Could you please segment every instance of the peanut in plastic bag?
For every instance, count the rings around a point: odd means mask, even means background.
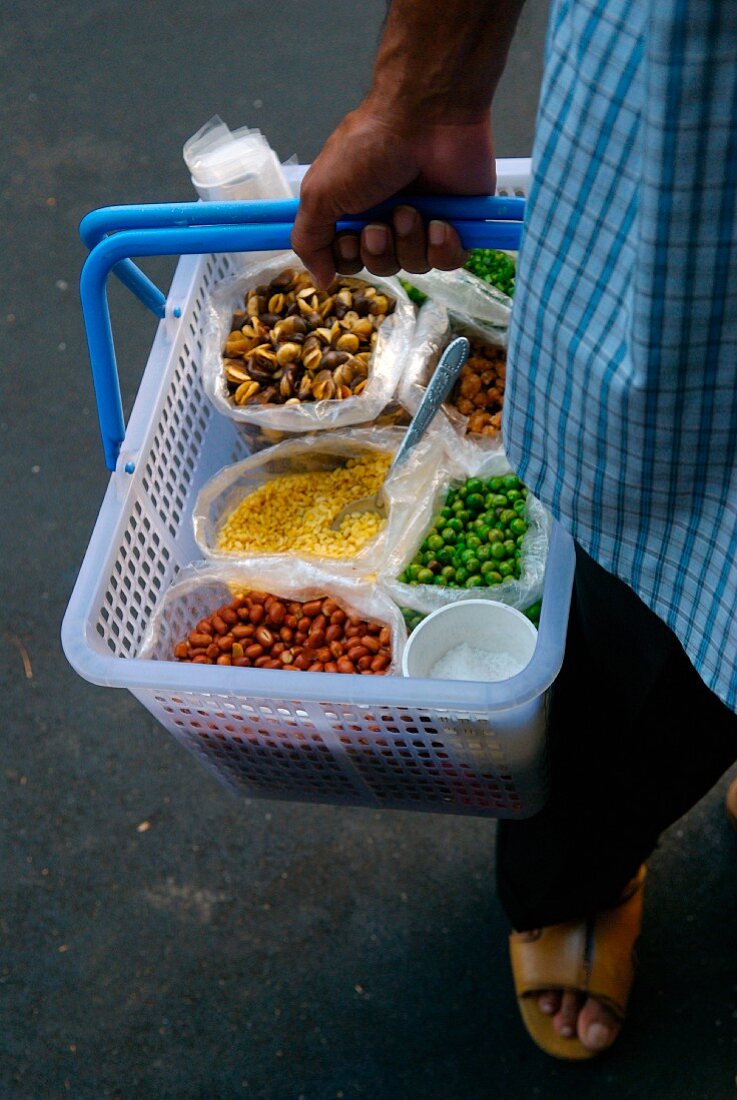
[[[482,344],[494,348],[506,348],[507,332],[479,325],[469,318],[449,311],[439,303],[428,300],[419,313],[415,331],[415,338],[407,369],[403,374],[399,392],[400,401],[414,416],[442,352],[450,340],[459,335],[466,336],[472,343],[471,358],[474,353],[474,345]],[[486,434],[468,431],[473,418],[463,412],[448,398],[442,407],[445,423],[455,436],[452,446],[455,459],[471,475],[481,461],[503,451],[501,430]],[[462,380],[468,368],[464,368]],[[463,386],[460,381],[456,388]]]
[[[191,633],[201,620],[210,617],[216,609],[231,602],[235,595],[255,591],[273,595],[285,600],[305,602],[325,597],[331,597],[347,615],[388,626],[391,631],[392,662],[385,674],[401,675],[401,660],[407,635],[404,619],[396,605],[374,585],[334,577],[310,564],[287,558],[274,557],[234,564],[197,562],[183,569],[158,603],[139,648],[138,658],[155,660],[174,660],[174,647]],[[257,674],[259,669],[242,669],[245,676]]]
[[[427,614],[443,606],[469,599],[486,599],[503,602],[522,611],[541,598],[549,549],[551,517],[540,501],[528,493],[525,517],[528,527],[521,549],[521,575],[519,579],[509,578],[494,586],[469,588],[450,588],[428,584],[407,584],[397,579],[417,551],[442,506],[449,489],[469,476],[489,478],[512,473],[505,455],[498,454],[481,458],[470,472],[454,457],[447,455],[445,464],[438,465],[431,495],[426,496],[406,526],[395,525],[379,580],[380,587],[400,605]]]
[[[219,412],[240,424],[255,425],[262,430],[294,433],[348,427],[374,421],[392,400],[412,345],[415,317],[414,309],[397,278],[377,278],[364,271],[353,277],[340,277],[347,286],[361,289],[362,284],[367,284],[394,300],[394,309],[380,324],[368,364],[367,378],[362,392],[339,399],[331,395],[318,399],[300,400],[298,392],[291,395],[290,404],[280,403],[238,405],[230,398],[225,377],[223,352],[229,332],[234,311],[243,308],[245,295],[250,288],[267,283],[287,269],[305,272],[304,267],[294,253],[282,252],[255,263],[246,260],[237,273],[225,279],[211,290],[204,313],[203,330],[202,375],[205,392]],[[328,394],[335,391],[333,370],[322,386]],[[287,370],[282,370],[276,384],[281,387]]]
[[[430,494],[438,466],[445,451],[436,434],[430,431],[385,484],[389,515],[384,523],[365,512],[347,519],[336,534],[329,527],[343,505],[380,488],[394,454],[404,435],[403,428],[356,429],[338,433],[316,433],[284,442],[219,471],[200,491],[193,513],[195,539],[203,554],[210,558],[229,560],[286,554],[321,566],[332,574],[351,577],[376,575],[381,570],[387,546],[398,537],[397,529],[406,523],[406,511]]]

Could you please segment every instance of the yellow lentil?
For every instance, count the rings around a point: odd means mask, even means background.
[[[373,452],[360,458],[353,458],[333,470],[277,475],[246,496],[226,519],[218,533],[217,548],[228,553],[295,553],[304,552],[329,558],[350,558],[379,533],[385,521],[373,513],[357,513],[346,517],[338,530],[332,532],[330,525],[343,506],[364,496],[376,494],[384,481],[392,456],[383,452]]]

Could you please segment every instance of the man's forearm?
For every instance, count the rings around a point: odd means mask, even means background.
[[[336,221],[343,215],[357,213],[407,189],[434,193],[489,194],[496,184],[489,107],[502,72],[523,0],[394,0],[389,12],[368,96],[336,129],[304,178],[292,244],[312,273],[316,286],[328,286],[336,270],[353,275],[363,266],[376,274],[392,274],[400,268],[417,272],[433,267],[449,270],[461,266],[464,252],[453,227],[435,220],[426,227],[413,209],[399,206],[393,214],[392,225],[372,224],[360,234],[335,234]]]
[[[367,101],[385,116],[390,112],[398,121],[415,119],[427,124],[438,122],[453,124],[476,121],[487,112],[506,61],[509,48],[524,0],[393,0],[375,65],[372,86]]]

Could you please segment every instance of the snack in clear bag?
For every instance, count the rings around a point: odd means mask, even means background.
[[[433,301],[445,306],[451,312],[460,314],[494,328],[507,329],[511,317],[512,299],[465,268],[449,271],[431,270],[423,274],[400,272],[401,279],[409,283]]]
[[[200,491],[193,513],[195,538],[204,555],[225,560],[285,553],[327,567],[334,575],[365,576],[379,573],[387,545],[409,502],[416,507],[430,489],[443,449],[432,432],[428,433],[384,486],[389,505],[386,521],[370,511],[347,516],[337,532],[330,528],[344,504],[379,491],[385,480],[391,460],[403,437],[403,428],[354,429],[339,433],[314,433],[273,446],[217,473]]]
[[[433,540],[439,530],[435,520],[442,515],[450,491],[469,482],[468,474],[456,457],[447,456],[445,464],[438,467],[432,495],[427,497],[403,529],[398,523],[394,529],[395,537],[389,545],[379,581],[381,586],[400,606],[427,614],[443,606],[466,599],[490,599],[505,603],[523,611],[541,598],[548,553],[551,521],[549,514],[541,503],[529,493],[525,492],[524,507],[518,514],[524,521],[525,532],[515,550],[519,550],[518,560],[506,546],[505,534],[495,529],[492,538],[490,532],[498,516],[491,518],[473,531],[474,545],[464,543],[464,553],[478,554],[476,543],[485,545],[490,563],[512,559],[515,563],[506,576],[494,576],[494,583],[483,583],[488,576],[479,565],[479,578],[472,587],[465,587],[466,576],[460,579],[457,571],[464,563],[457,564],[451,547],[447,566],[443,554],[445,539]],[[471,475],[482,484],[478,491],[486,496],[494,493],[488,481],[515,477],[504,454],[484,457]],[[412,583],[400,579],[426,544],[425,558],[431,557],[424,572],[415,572]],[[467,516],[456,516],[464,533],[472,529],[474,519],[482,517],[469,507]],[[447,583],[443,569],[454,569],[453,586]],[[446,519],[450,543],[457,525]],[[505,551],[497,557],[494,545]],[[504,527],[513,522],[505,518]],[[488,507],[492,511],[496,506],[489,502]],[[485,498],[482,508],[488,508]]]
[[[469,357],[453,390],[442,406],[445,420],[459,438],[454,444],[456,456],[467,470],[472,470],[484,457],[502,452],[501,414],[506,376],[506,331],[480,325],[461,315],[452,313],[439,303],[428,301],[420,310],[416,326],[414,343],[407,370],[403,375],[399,393],[400,401],[414,414],[422,399],[428,382],[447,343],[459,334],[465,336],[472,342]]]
[[[258,452],[282,442],[294,439],[304,439],[320,433],[288,432],[280,431],[255,424],[241,424],[237,425],[238,432],[251,454]],[[377,418],[369,423],[360,425],[360,430],[364,431],[373,428],[399,427],[406,428],[412,420],[411,416],[399,401],[393,400],[384,409]]]
[[[244,671],[275,670],[353,673],[368,675],[400,675],[402,655],[407,635],[404,618],[393,602],[374,585],[337,578],[305,562],[275,557],[234,564],[199,562],[184,568],[159,602],[138,650],[139,658],[220,665]]]
[[[241,270],[212,289],[204,313],[202,367],[204,390],[219,412],[240,424],[255,425],[266,431],[301,432],[338,428],[368,423],[376,419],[393,398],[413,341],[414,309],[397,279],[382,279],[363,273],[351,278],[339,276],[327,295],[313,287],[303,266],[293,253],[285,252],[253,264],[246,260]]]

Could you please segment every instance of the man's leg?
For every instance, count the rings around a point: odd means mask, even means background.
[[[701,681],[674,635],[628,588],[577,548],[576,580],[564,666],[553,690],[550,719],[551,797],[543,812],[524,822],[499,822],[497,854],[498,894],[515,930],[523,931],[582,917],[615,903],[623,888],[656,845],[660,834],[700,799],[737,757],[737,718]]]

